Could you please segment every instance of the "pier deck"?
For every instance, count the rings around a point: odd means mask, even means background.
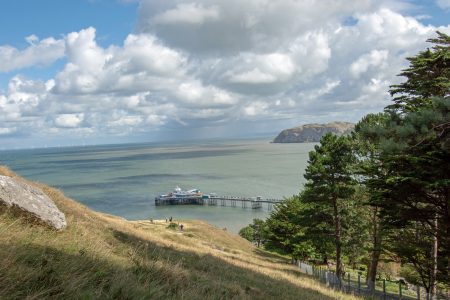
[[[259,209],[263,208],[263,204],[267,204],[267,208],[270,212],[273,208],[273,205],[283,202],[283,200],[277,199],[263,199],[259,197],[249,198],[245,197],[223,196],[191,196],[187,197],[164,197],[166,198],[156,197],[155,200],[155,206],[166,205],[201,205],[218,206],[216,205],[224,206],[237,207],[239,203],[242,208],[246,208]]]

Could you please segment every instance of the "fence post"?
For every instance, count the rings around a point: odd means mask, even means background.
[[[361,292],[361,273],[358,273],[358,294],[362,293]]]
[[[383,279],[382,284],[383,282],[383,299],[386,299],[386,282],[385,281],[387,280]]]
[[[399,283],[399,299],[402,299],[402,284],[400,280]]]
[[[329,286],[329,275],[327,270],[325,273],[325,276],[326,286]]]
[[[416,288],[417,294],[417,300],[420,300],[421,296],[420,291],[420,286],[417,285],[416,287],[417,289]]]

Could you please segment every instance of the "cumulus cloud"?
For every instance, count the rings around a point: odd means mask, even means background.
[[[120,91],[127,93],[132,93],[144,90],[152,89],[152,85],[157,84],[163,77],[169,83],[173,77],[181,76],[185,71],[186,58],[176,51],[162,45],[153,35],[138,35],[130,34],[124,42],[123,47],[111,46],[105,49],[97,45],[95,28],[90,27],[79,32],[70,33],[66,39],[66,49],[68,62],[63,70],[56,76],[55,91],[59,93],[90,94],[95,94],[103,92]]]
[[[361,56],[354,62],[350,66],[350,72],[352,76],[356,78],[367,71],[371,67],[382,67],[380,66],[386,67],[386,61],[388,57],[388,50],[373,50],[369,53],[365,54]]]
[[[95,28],[90,27],[68,34],[60,40],[54,40],[63,50],[67,63],[52,79],[46,81],[32,80],[17,75],[11,79],[7,90],[0,92],[0,134],[11,135],[33,130],[55,135],[70,131],[73,136],[124,135],[142,134],[167,130],[185,135],[191,132],[205,132],[204,127],[219,132],[251,130],[258,127],[273,130],[308,122],[339,120],[357,121],[364,114],[380,110],[390,102],[388,91],[390,85],[402,79],[396,76],[407,64],[406,57],[413,55],[427,46],[425,41],[438,30],[450,33],[450,27],[437,27],[423,24],[420,19],[406,16],[397,8],[401,1],[359,1],[353,6],[342,0],[320,1],[212,0],[184,1],[178,0],[143,0],[140,5],[136,31],[128,35],[121,45],[102,46],[98,43]],[[28,36],[27,40],[31,48],[43,44],[36,36]],[[275,125],[266,126],[267,121]]]
[[[46,66],[51,64],[64,56],[64,41],[60,39],[48,38],[41,40],[35,35],[30,35],[24,39],[30,44],[27,48],[21,50],[8,45],[0,45],[0,72],[8,72],[33,66]]]
[[[351,6],[342,1],[296,1],[292,0],[278,1],[255,0],[251,1],[230,0],[226,1],[201,0],[196,2],[172,0],[145,0],[141,2],[138,26],[138,31],[154,33],[166,41],[168,45],[197,52],[214,54],[221,53],[235,53],[252,50],[256,47],[266,49],[273,48],[286,43],[299,32],[303,32],[317,28],[317,24],[331,24],[341,21],[350,15],[358,11],[367,11],[371,6],[371,1],[367,0],[358,1]],[[184,20],[184,22],[161,22],[161,16],[172,16],[170,20]],[[187,26],[187,20],[196,20],[195,26]],[[188,11],[193,11],[192,15],[189,17]]]
[[[235,83],[263,84],[272,83],[278,81],[283,81],[289,79],[295,71],[296,67],[291,58],[287,55],[279,53],[270,53],[272,54],[258,55],[248,55],[248,57],[243,59],[243,64],[236,65],[234,66],[237,70],[226,72],[224,76],[229,76],[229,81]]]

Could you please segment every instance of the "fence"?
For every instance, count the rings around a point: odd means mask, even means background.
[[[411,285],[398,282],[393,286],[394,283],[388,282],[389,286],[388,288],[386,279],[375,282],[375,289],[369,289],[365,283],[366,279],[359,274],[351,276],[350,273],[346,273],[346,275],[340,278],[337,277],[335,273],[327,268],[318,267],[302,262],[297,261],[296,263],[302,273],[313,276],[321,281],[331,288],[351,294],[366,296],[379,299],[388,300],[450,300],[450,296],[449,291],[440,291],[431,299],[430,295],[428,295],[423,287]]]

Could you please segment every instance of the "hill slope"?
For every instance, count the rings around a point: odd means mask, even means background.
[[[35,183],[30,183],[40,187],[65,214],[69,226],[63,231],[57,232],[33,223],[0,206],[0,299],[31,299],[52,298],[56,299],[103,298],[128,299],[322,299],[354,299],[354,297],[334,292],[302,274],[283,257],[264,252],[237,236],[200,221],[184,221],[185,231],[169,229],[164,221],[127,221],[121,218],[93,211],[66,197],[58,190]],[[0,167],[0,175],[17,176],[5,168]]]
[[[334,133],[338,135],[348,134],[354,129],[355,124],[347,122],[333,122],[326,124],[307,124],[293,128],[284,130],[274,139],[273,143],[292,143],[315,142],[319,142],[322,136],[329,132]]]

